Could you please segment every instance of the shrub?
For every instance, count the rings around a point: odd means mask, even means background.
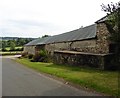
[[[48,62],[48,58],[47,53],[45,50],[40,50],[40,57],[39,61],[42,62]]]
[[[39,52],[35,52],[37,53],[33,56],[33,60],[32,61],[38,62],[40,58],[40,56]]]
[[[37,62],[48,62],[48,58],[47,54],[45,50],[40,50],[38,53],[37,51],[35,55],[34,55],[32,60],[30,61]]]
[[[4,52],[8,51],[6,48],[3,48],[0,50]]]
[[[15,51],[15,49],[11,49],[8,51]]]
[[[27,52],[23,52],[22,54],[22,58],[23,57],[27,58],[28,54]]]
[[[20,51],[20,48],[17,48],[13,51]]]
[[[33,58],[33,54],[28,54],[28,58],[31,59]]]
[[[22,48],[24,47],[20,48],[20,51],[23,51],[24,48]]]
[[[42,57],[46,57],[47,55],[46,51],[44,50],[40,50],[40,56]]]

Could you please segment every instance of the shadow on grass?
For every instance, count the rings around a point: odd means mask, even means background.
[[[80,72],[84,71],[82,72],[95,73],[108,73],[111,72],[109,73],[114,72],[112,73],[116,72],[115,73],[117,72],[115,71],[101,70],[99,69],[87,67],[75,66],[66,65],[62,65],[58,64],[60,65],[54,64],[50,64],[45,67],[57,68],[68,69],[66,70],[79,72],[82,71]]]

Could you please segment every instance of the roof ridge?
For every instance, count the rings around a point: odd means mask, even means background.
[[[37,39],[36,40],[29,43],[26,45],[32,45],[35,44],[33,45],[47,44],[57,42],[55,43],[59,42],[63,42],[67,41],[65,42],[71,41],[80,40],[92,38],[95,38],[96,34],[96,24],[92,24],[92,25],[87,26],[83,28],[81,28],[74,30],[64,33],[52,36],[43,38]]]

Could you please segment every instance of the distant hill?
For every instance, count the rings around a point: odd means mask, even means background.
[[[0,37],[0,40],[17,40],[18,38],[25,39],[30,39],[33,40],[37,38],[28,38],[16,37]]]

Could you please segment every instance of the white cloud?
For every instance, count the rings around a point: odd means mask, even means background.
[[[0,32],[2,32],[1,36],[13,36],[32,37],[38,37],[46,34],[51,35],[53,35],[63,33],[72,30],[76,29],[82,26],[86,26],[92,24],[97,20],[105,15],[105,13],[101,11],[101,7],[100,6],[102,3],[107,4],[111,2],[113,0],[1,0],[0,3],[0,13],[1,11],[0,18]],[[118,2],[118,0],[114,0],[114,2]]]

